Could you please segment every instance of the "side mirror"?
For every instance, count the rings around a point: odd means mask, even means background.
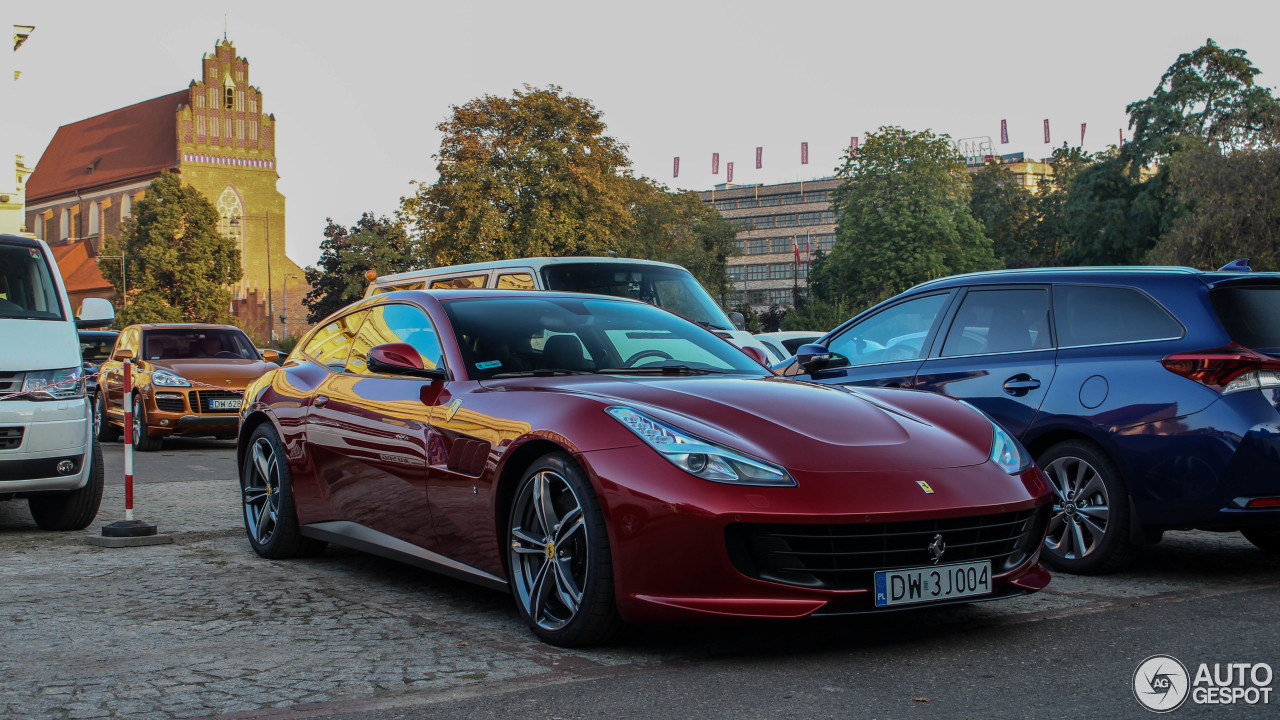
[[[744,346],[740,349],[754,360],[766,368],[769,368],[769,362],[765,352],[759,348],[752,346]]]
[[[103,298],[85,298],[75,319],[75,326],[80,329],[109,327],[115,320],[114,308],[109,301]]]
[[[734,311],[726,313],[729,319],[735,329],[741,331],[746,331],[746,326],[745,319],[742,313]]]
[[[378,373],[413,376],[439,380],[446,380],[447,374],[443,368],[425,368],[420,355],[411,345],[404,343],[389,343],[373,347],[368,353],[367,368]]]
[[[797,362],[805,374],[815,373],[825,369],[831,369],[848,366],[848,359],[843,355],[836,353],[831,353],[826,346],[819,344],[806,344],[797,348],[796,355]]]
[[[118,349],[112,354],[112,359],[118,361],[130,360],[133,359],[134,355],[133,351],[128,349]]]
[[[280,356],[279,352],[273,349],[265,349],[261,351],[261,356],[264,361],[273,363],[277,361]]]

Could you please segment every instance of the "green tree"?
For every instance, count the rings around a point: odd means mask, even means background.
[[[1069,245],[1059,254],[1059,260],[1068,265],[1129,265],[1142,263],[1159,236],[1166,221],[1177,212],[1168,189],[1167,177],[1162,172],[1150,177],[1133,177],[1128,171],[1128,163],[1119,153],[1104,158],[1082,169],[1071,182],[1064,208]]]
[[[1220,146],[1200,143],[1186,146],[1170,159],[1167,167],[1172,187],[1185,211],[1178,217],[1152,250],[1148,260],[1154,263],[1213,269],[1239,258],[1249,258],[1254,270],[1280,271],[1280,148],[1223,152]]]
[[[316,323],[337,310],[363,297],[368,284],[365,272],[372,270],[381,275],[427,267],[420,244],[409,237],[403,226],[384,216],[380,218],[366,211],[355,225],[348,229],[329,220],[320,245],[321,253],[318,263],[305,269],[306,278],[312,287],[301,302],[308,308],[308,323]]]
[[[1242,49],[1224,49],[1208,38],[1205,45],[1191,52],[1180,55],[1164,74],[1152,95],[1127,107],[1134,139],[1122,149],[1131,173],[1135,178],[1140,169],[1175,153],[1183,138],[1198,138],[1228,150],[1270,148],[1280,139],[1280,105],[1267,88],[1254,83],[1259,72]]]
[[[1065,143],[1053,151],[1050,161],[1054,173],[1041,181],[1038,193],[1034,196],[1032,211],[1036,219],[1033,244],[1032,263],[1038,266],[1049,266],[1062,264],[1061,256],[1071,247],[1069,225],[1071,220],[1066,208],[1071,186],[1077,175],[1095,162],[1095,157],[1078,147],[1070,147]]]
[[[219,216],[215,207],[194,186],[182,185],[177,173],[167,171],[151,183],[143,198],[134,205],[132,216],[121,222],[121,238],[107,236],[101,255],[124,255],[128,289],[127,303],[118,309],[117,326],[147,322],[232,323],[229,309],[232,297],[229,286],[242,278],[240,254],[235,242],[218,231]],[[119,263],[105,260],[99,266],[104,277],[119,291],[121,284]]]
[[[1022,267],[1033,264],[1032,258],[1036,253],[1036,218],[1032,193],[1018,182],[1013,173],[996,162],[991,162],[971,175],[970,208],[974,218],[983,226],[984,233],[992,242],[993,254],[1008,267]]]
[[[619,241],[618,250],[622,256],[656,260],[681,265],[690,271],[715,299],[723,304],[729,288],[727,276],[727,258],[735,254],[735,230],[728,221],[693,192],[671,193],[663,186],[642,178],[629,179],[632,193],[631,212],[635,223]]]
[[[854,315],[845,294],[842,279],[835,275],[831,257],[819,249],[814,254],[808,275],[807,297],[790,311],[783,320],[781,330],[806,330],[829,331]]]
[[[831,254],[832,271],[854,308],[862,308],[923,281],[947,275],[998,267],[991,244],[970,211],[965,164],[947,135],[936,135],[930,131],[908,131],[898,127],[884,127],[867,135],[859,153],[847,152],[837,174],[844,182],[833,192],[833,205],[839,213],[835,245]]]
[[[630,165],[625,146],[606,134],[602,115],[589,101],[564,94],[560,87],[534,88],[527,85],[509,98],[485,96],[453,108],[452,117],[436,126],[443,134],[438,166],[439,178],[434,184],[419,183],[415,194],[401,200],[401,216],[414,235],[422,239],[428,265],[436,266],[529,256],[601,255],[615,249],[636,222],[631,211],[632,183],[623,170]]]

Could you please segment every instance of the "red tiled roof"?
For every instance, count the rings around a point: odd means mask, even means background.
[[[81,241],[63,245],[55,245],[50,248],[53,253],[69,295],[79,292],[87,292],[109,294],[114,292],[114,288],[102,275],[96,262],[90,255],[87,241]]]
[[[174,113],[189,99],[189,90],[183,90],[60,127],[41,157],[27,183],[26,194],[28,204],[81,190],[154,175],[178,165],[177,121]],[[92,166],[92,176],[87,169]]]

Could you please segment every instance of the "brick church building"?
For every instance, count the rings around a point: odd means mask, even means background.
[[[259,339],[300,333],[306,326],[301,300],[309,288],[302,269],[285,255],[285,197],[278,191],[274,115],[263,112],[263,92],[249,84],[249,60],[236,55],[234,44],[224,39],[202,58],[200,74],[186,89],[60,127],[36,165],[27,184],[26,227],[48,243],[55,254],[74,308],[87,296],[115,299],[115,290],[102,276],[97,264],[120,260],[97,256],[105,235],[120,236],[117,226],[155,178],[168,169],[178,173],[183,184],[194,186],[218,208],[221,232],[236,241],[241,252],[244,277],[233,289],[232,312],[246,330]]]

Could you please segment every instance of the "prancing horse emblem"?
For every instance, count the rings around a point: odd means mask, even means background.
[[[939,563],[946,549],[945,543],[941,534],[937,534],[933,539],[928,548],[932,561],[935,565]]]
[[[917,481],[918,486],[927,494],[934,494],[934,492],[930,485],[925,481]]]
[[[447,407],[446,418],[446,422],[451,421],[462,404],[462,399],[458,398],[453,400]]]

